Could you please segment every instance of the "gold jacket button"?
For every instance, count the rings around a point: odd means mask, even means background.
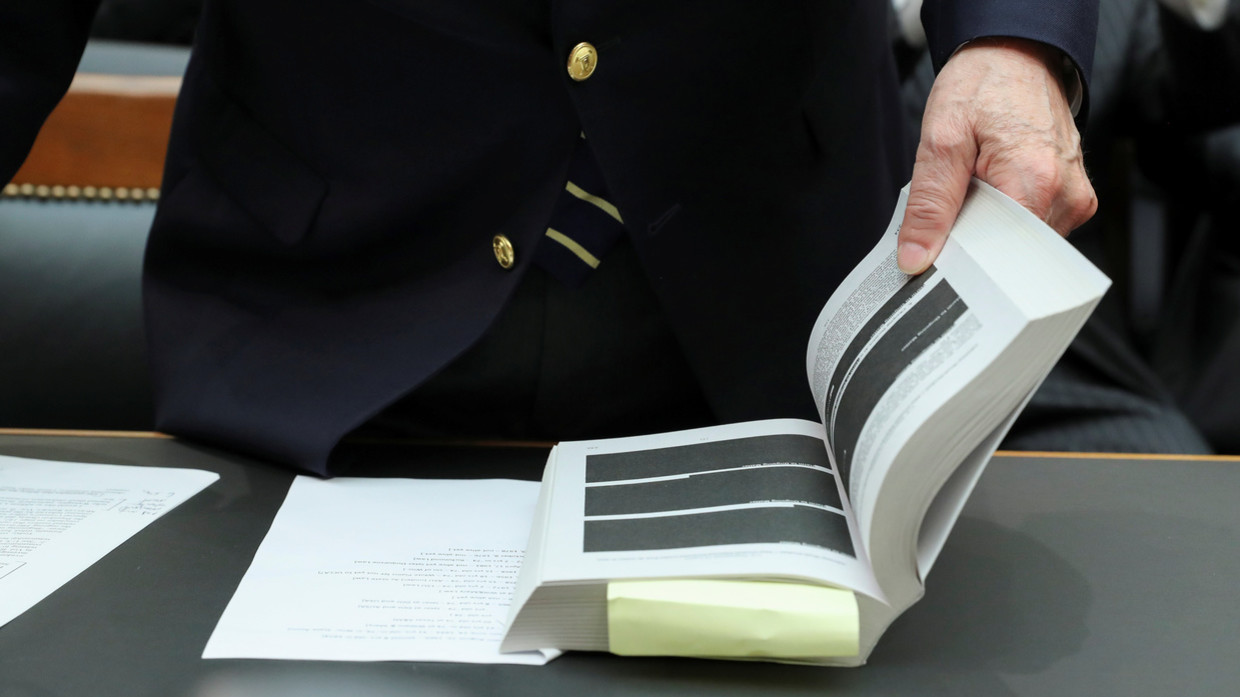
[[[583,81],[590,77],[595,71],[597,64],[597,51],[594,46],[587,42],[581,42],[571,50],[567,65],[568,74],[575,81]]]
[[[497,235],[493,238],[493,249],[496,260],[501,267],[505,269],[509,269],[513,267],[515,260],[515,255],[514,248],[510,240],[503,234]]]

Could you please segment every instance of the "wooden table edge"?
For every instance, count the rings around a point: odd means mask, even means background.
[[[998,450],[994,456],[1003,458],[1024,457],[1074,459],[1133,459],[1152,460],[1240,462],[1240,455],[1209,455],[1079,452]],[[153,431],[24,428],[0,428],[0,436],[71,437],[129,438],[146,439],[175,439],[175,436]],[[529,441],[466,439],[405,440],[401,439],[355,438],[350,441],[365,444],[395,445],[402,444],[425,446],[491,447],[507,448],[550,448],[556,443],[547,441]]]

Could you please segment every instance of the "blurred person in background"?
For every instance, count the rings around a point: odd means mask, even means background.
[[[1188,236],[1184,224],[1169,224],[1159,213],[1162,199],[1203,204],[1202,191],[1217,191],[1222,174],[1209,175],[1201,134],[1240,119],[1240,3],[1235,0],[1101,0],[1090,113],[1082,134],[1087,168],[1099,197],[1099,214],[1068,239],[1117,281],[1010,432],[1003,446],[1011,449],[1122,452],[1201,453],[1236,446],[1219,440],[1219,430],[1240,433],[1240,390],[1224,400],[1186,397],[1186,382],[1201,379],[1182,354],[1193,344],[1197,353],[1219,350],[1217,341],[1199,341],[1185,326],[1188,308],[1182,301],[1170,316],[1179,330],[1154,329],[1161,313],[1155,305],[1166,293],[1165,280]],[[893,0],[894,43],[904,69],[904,96],[912,124],[917,124],[934,76],[924,52],[925,36],[918,17],[919,0]],[[1194,310],[1190,316],[1224,326],[1223,311]],[[1219,428],[1220,410],[1230,414],[1232,429]],[[1209,384],[1218,386],[1225,371],[1218,368]],[[1235,379],[1240,386],[1240,360],[1233,358]],[[1152,360],[1152,351],[1165,357]]]

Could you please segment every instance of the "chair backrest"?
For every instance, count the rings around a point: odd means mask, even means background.
[[[153,410],[141,318],[141,267],[146,238],[154,213],[175,100],[180,83],[179,75],[151,75],[79,73],[67,95],[48,119],[24,165],[0,196],[0,363],[0,427],[152,429]],[[107,50],[122,53],[130,66],[143,66],[146,48],[110,45]],[[168,52],[163,47],[148,49],[162,57]]]
[[[26,161],[5,190],[5,195],[62,199],[140,200],[157,197],[173,110],[181,79],[173,76],[144,76],[79,73],[65,96],[44,125]]]

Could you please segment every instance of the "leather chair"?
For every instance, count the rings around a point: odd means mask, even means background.
[[[0,197],[0,427],[143,430],[153,428],[153,409],[142,325],[140,279],[143,250],[155,208],[172,111],[189,50],[112,42],[91,42],[72,87],[45,125],[24,165]]]

